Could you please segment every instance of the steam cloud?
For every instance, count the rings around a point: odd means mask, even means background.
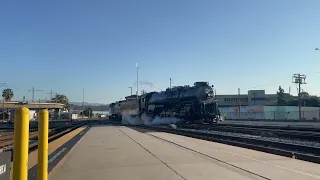
[[[133,125],[149,125],[147,126],[157,125],[174,124],[182,120],[172,117],[161,118],[157,116],[157,117],[153,119],[154,118],[149,117],[145,114],[142,114],[140,118],[139,116],[134,117],[127,115],[122,116],[122,124]]]
[[[161,88],[157,86],[157,85],[151,82],[145,81],[138,81],[140,85],[145,85],[155,88],[153,89],[161,90]],[[136,85],[136,82],[133,84]]]

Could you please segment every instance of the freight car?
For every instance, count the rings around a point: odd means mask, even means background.
[[[161,117],[174,117],[182,119],[186,122],[193,123],[198,121],[203,122],[210,122],[208,123],[217,122],[220,120],[220,114],[213,90],[213,86],[209,86],[208,82],[195,82],[193,86],[180,86],[166,89],[166,91],[158,92],[153,92],[141,95],[137,98],[135,95],[126,97],[126,100],[110,104],[111,114],[112,112],[111,119],[114,120],[121,120],[122,116],[141,116],[143,113],[150,117],[155,118],[156,116]]]

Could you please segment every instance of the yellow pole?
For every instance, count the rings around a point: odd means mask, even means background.
[[[13,180],[27,180],[28,172],[28,157],[29,135],[29,124],[30,116],[29,109],[25,107],[21,107],[16,109],[14,121],[14,141],[13,162]]]
[[[49,115],[48,110],[42,110],[39,112],[38,125],[38,170],[38,180],[47,180],[48,178],[48,141],[49,121]]]

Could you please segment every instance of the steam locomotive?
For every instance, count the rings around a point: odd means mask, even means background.
[[[142,116],[142,114],[146,114],[148,117],[155,118],[156,116],[161,117],[175,117],[183,120],[184,122],[193,123],[199,122],[204,123],[209,123],[218,122],[220,119],[220,114],[217,102],[215,98],[213,90],[213,86],[209,86],[209,83],[205,82],[195,82],[193,86],[180,86],[166,89],[165,91],[159,92],[152,92],[144,94],[138,97],[136,95],[128,96],[127,95],[126,100],[116,102],[110,104],[111,115],[110,119],[118,121],[122,119],[122,116],[130,116],[134,117],[138,116]]]

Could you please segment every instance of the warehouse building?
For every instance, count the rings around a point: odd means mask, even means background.
[[[262,105],[269,106],[273,106],[277,105],[277,94],[265,94],[265,90],[250,90],[249,89],[248,94],[244,94],[236,95],[238,94],[230,95],[216,95],[217,100],[220,107],[227,107],[238,106],[239,104],[242,106]]]

